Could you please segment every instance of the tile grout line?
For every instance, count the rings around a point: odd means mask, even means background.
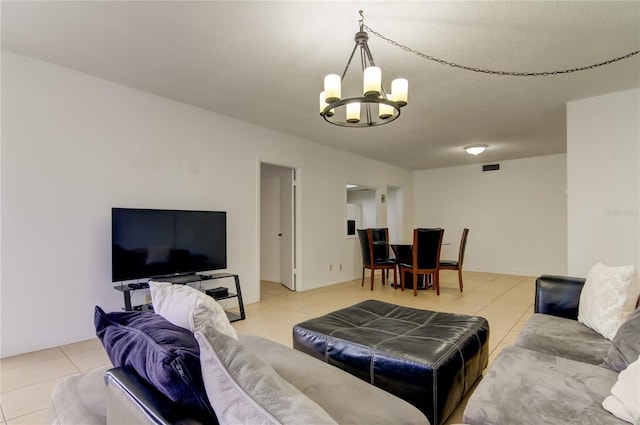
[[[6,414],[4,410],[4,407],[2,403],[0,403],[0,414],[1,414],[3,419],[2,423],[5,424],[7,423],[7,418]]]
[[[63,358],[65,354],[63,350],[58,346],[56,347],[52,347],[48,349],[44,349],[46,350],[55,349],[61,353],[62,355],[58,357],[49,358],[36,361],[34,361],[24,364],[7,368],[6,366],[2,366],[2,369],[7,370],[12,370],[17,368],[31,366],[48,361],[57,359],[58,358]],[[42,350],[38,350],[38,351],[26,353],[24,354],[31,354],[40,351],[44,351]],[[12,357],[7,357],[10,358],[15,356],[10,356]],[[19,356],[21,355],[16,355]]]
[[[14,421],[19,419],[36,413],[41,412],[41,411],[46,413],[48,408],[43,408],[45,409],[40,409],[27,413],[23,415],[17,416],[13,418],[11,418],[11,421]],[[9,419],[6,420],[6,421],[1,424],[5,425],[10,425],[9,423]]]
[[[2,391],[5,392],[25,390],[31,387],[42,384],[59,379],[68,377],[76,375],[82,372],[76,364],[67,354],[61,347],[56,347],[62,354],[61,358],[66,358],[76,370],[73,373],[40,382],[6,391]],[[3,405],[0,402],[0,407],[4,419],[3,424],[8,424],[10,420],[12,421],[18,419],[22,417],[36,413],[43,410],[45,410],[48,408],[34,410],[21,415],[15,417],[9,418],[6,413]],[[43,360],[38,362],[34,362],[23,366],[30,366],[38,363],[42,363],[50,360]]]
[[[71,373],[73,374],[62,375],[64,376],[57,377],[40,382],[35,383],[22,387],[13,389],[5,392],[19,391],[24,390],[28,390],[29,388],[44,384],[53,381],[66,378],[77,375],[77,373]],[[8,423],[22,417],[36,413],[43,410],[49,409],[46,407],[35,410],[13,417],[9,417],[6,413],[2,404],[0,404],[0,408],[2,408],[2,413],[5,420],[3,423],[9,424]]]
[[[64,350],[61,350],[66,358],[67,358],[72,365],[77,369],[77,373],[82,373],[82,371],[78,366]]]

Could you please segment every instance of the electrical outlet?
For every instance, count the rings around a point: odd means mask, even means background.
[[[329,267],[329,271],[332,271],[332,264],[330,264]]]
[[[147,294],[145,297],[145,302],[146,304],[150,304],[152,303],[152,299],[150,294]]]

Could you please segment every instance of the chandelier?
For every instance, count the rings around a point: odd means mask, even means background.
[[[406,79],[399,78],[392,81],[391,93],[387,93],[381,82],[381,70],[376,66],[368,44],[369,35],[366,31],[383,40],[395,47],[424,59],[462,70],[492,75],[514,77],[550,77],[590,70],[609,65],[632,57],[640,54],[640,50],[632,51],[626,54],[593,64],[564,69],[545,71],[513,71],[497,70],[457,64],[413,49],[375,31],[365,24],[363,12],[360,9],[359,30],[355,36],[355,45],[342,75],[332,74],[327,75],[324,80],[324,91],[320,93],[320,115],[328,122],[332,124],[347,127],[367,127],[385,124],[395,120],[399,117],[401,108],[407,104],[408,94],[408,83]],[[360,47],[360,57],[363,76],[363,95],[359,97],[341,98],[341,86],[347,72],[358,47]],[[471,154],[479,154],[479,150],[472,149]]]
[[[390,123],[399,117],[401,108],[407,105],[408,95],[408,80],[401,78],[393,80],[391,86],[391,92],[387,92],[382,84],[382,73],[380,68],[376,66],[367,42],[369,38],[365,30],[363,11],[360,10],[359,30],[355,35],[355,44],[342,75],[330,74],[324,77],[324,91],[320,93],[320,115],[328,122],[335,125],[347,127],[370,127]],[[362,96],[356,97],[342,98],[342,84],[358,47],[363,75],[363,85]]]

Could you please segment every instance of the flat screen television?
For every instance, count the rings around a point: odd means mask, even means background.
[[[201,271],[227,269],[226,234],[226,212],[146,209],[112,208],[112,282],[154,277],[190,274]]]

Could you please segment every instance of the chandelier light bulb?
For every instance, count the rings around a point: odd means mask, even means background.
[[[332,103],[341,100],[341,77],[336,74],[329,74],[325,76],[324,83],[325,98],[327,103]]]
[[[377,97],[380,95],[381,87],[381,69],[376,66],[370,66],[365,68],[363,78],[363,96],[373,96]]]
[[[346,121],[349,123],[358,123],[360,120],[360,111],[361,107],[359,102],[356,102],[352,103],[348,103],[346,106]]]
[[[393,116],[393,112],[394,110],[392,106],[382,103],[380,103],[379,108],[379,118],[385,120]],[[387,93],[386,97],[388,100],[392,100],[391,95]]]
[[[328,106],[328,104],[326,101],[325,93],[326,92],[322,91],[319,96],[319,108],[320,114],[322,114],[326,106]]]
[[[325,109],[325,108],[330,105],[326,102],[325,92],[324,91],[320,93],[319,100],[319,104],[320,114],[322,115]],[[332,117],[334,114],[334,109],[330,109],[326,114],[328,117]]]
[[[408,101],[408,80],[403,78],[398,78],[392,81],[391,89],[392,95],[392,100],[402,107],[407,105]]]

